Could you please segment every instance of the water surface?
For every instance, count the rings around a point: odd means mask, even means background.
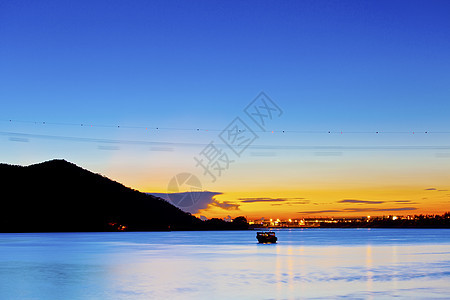
[[[255,231],[161,232],[71,233],[0,234],[0,299],[231,299],[307,299],[351,298],[372,299],[393,297],[406,298],[447,298],[450,293],[450,230],[440,229],[305,229],[301,230],[277,230],[279,243],[271,245],[257,244]]]

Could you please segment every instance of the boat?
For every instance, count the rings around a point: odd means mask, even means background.
[[[269,231],[264,231],[262,232],[257,232],[257,237],[256,237],[259,243],[276,243],[277,241],[277,237],[275,236],[275,232]]]

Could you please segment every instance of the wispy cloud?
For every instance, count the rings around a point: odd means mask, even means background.
[[[244,203],[248,203],[265,202],[282,202],[287,201],[286,199],[282,198],[239,198],[240,202]]]
[[[214,200],[211,204],[210,202],[210,206],[215,206],[221,208],[225,210],[239,210],[239,204],[237,204],[227,201],[220,202],[216,200]]]
[[[310,201],[305,199],[305,198],[296,197],[290,198],[280,198],[260,197],[256,197],[254,198],[239,198],[238,200],[242,203],[250,203],[267,202],[265,203],[272,202],[287,202],[290,204],[306,204],[310,202]]]
[[[337,202],[340,203],[349,203],[356,204],[354,203],[363,204],[381,204],[386,202],[384,201],[376,201],[366,200],[348,199],[344,199],[340,201]]]
[[[309,204],[310,202],[310,200],[304,199],[306,200],[292,201],[288,203],[290,204]]]
[[[383,209],[379,209],[375,211],[408,211],[417,210],[417,208],[415,207],[405,207],[401,208],[397,208]]]
[[[366,212],[373,211],[378,212],[397,211],[406,211],[417,210],[417,208],[413,207],[403,207],[399,208],[380,208],[376,209],[372,208],[350,208],[344,209],[344,211],[351,212]]]
[[[412,204],[417,204],[411,200],[400,200],[380,201],[368,200],[348,199],[344,199],[339,201],[338,202],[338,203],[342,203],[361,204],[377,204],[390,203],[407,204],[405,203]],[[372,210],[374,210],[375,209],[369,208],[367,209]]]
[[[301,211],[296,213],[303,214],[314,214],[327,213],[342,212],[341,210],[315,210],[311,211]]]
[[[424,190],[426,191],[430,191],[445,192],[449,190],[445,189],[439,189],[432,187],[434,188],[428,188]]]
[[[343,213],[364,212],[379,212],[400,211],[410,211],[417,210],[417,208],[415,207],[403,207],[399,208],[347,208],[340,210],[322,210],[302,211],[296,213],[303,214],[313,214],[332,213]]]

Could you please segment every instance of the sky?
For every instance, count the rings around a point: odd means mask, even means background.
[[[0,1],[0,162],[25,166],[58,157],[142,191],[163,196],[198,217],[297,218],[316,216],[337,216],[439,214],[450,210],[450,38],[450,1],[115,1]]]

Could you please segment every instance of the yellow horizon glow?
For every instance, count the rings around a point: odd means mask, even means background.
[[[396,215],[442,214],[450,210],[450,187],[445,187],[433,190],[421,188],[396,187],[384,188],[379,187],[367,189],[335,189],[319,190],[315,189],[298,191],[280,192],[266,192],[261,193],[249,192],[232,192],[215,196],[216,201],[239,204],[239,210],[225,210],[215,206],[211,206],[194,215],[210,218],[221,218],[228,215],[234,218],[242,215],[252,219],[266,218],[297,219],[307,217],[351,217],[371,215],[371,216]],[[287,201],[274,201],[246,203],[238,199],[247,198],[287,198]],[[355,203],[338,203],[343,200],[356,200]],[[394,210],[408,207],[415,208],[415,210]],[[333,211],[325,212],[298,213],[310,211]],[[348,211],[344,209],[361,209],[361,211]],[[294,198],[305,198],[303,199],[292,199]]]
[[[168,184],[171,178],[180,172],[191,172],[201,180],[204,191],[223,193],[214,197],[217,201],[240,205],[238,210],[228,210],[212,205],[194,215],[201,216],[222,218],[229,215],[233,217],[242,216],[254,219],[263,217],[277,219],[295,219],[319,216],[342,217],[395,215],[442,214],[450,210],[450,197],[449,172],[447,160],[420,153],[374,153],[368,154],[359,152],[337,157],[294,156],[276,157],[262,163],[252,157],[239,161],[214,183],[196,167],[191,156],[177,156],[170,152],[151,154],[145,164],[135,156],[131,151],[127,156],[112,157],[105,175],[125,185],[144,192],[155,193],[166,193]],[[261,202],[243,202],[242,198],[305,198],[297,201]],[[413,210],[387,210],[406,207],[416,208]],[[338,202],[345,199],[364,201],[360,202]],[[370,201],[382,201],[383,203],[370,203]]]

